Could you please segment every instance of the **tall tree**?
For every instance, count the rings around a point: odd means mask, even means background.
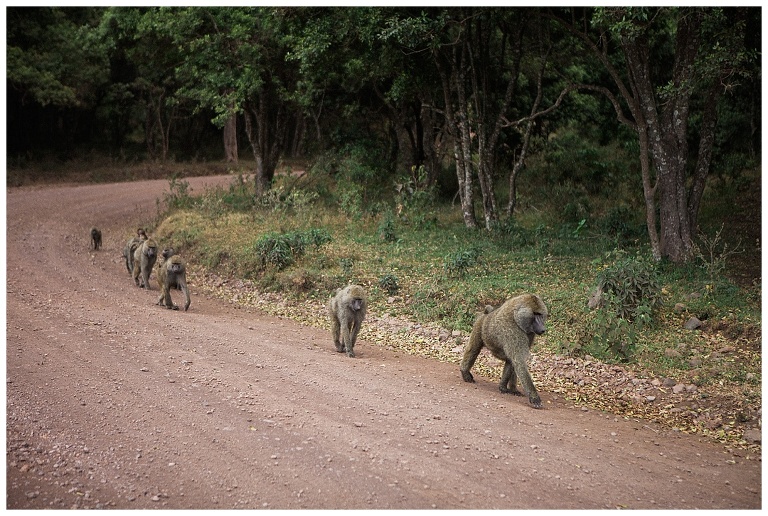
[[[613,88],[597,85],[582,85],[608,96],[614,105],[618,118],[636,131],[638,136],[647,226],[654,258],[682,262],[691,257],[699,204],[709,170],[717,118],[718,99],[723,92],[735,87],[738,77],[745,72],[745,64],[752,58],[743,45],[746,10],[740,9],[702,8],[621,8],[573,9],[565,13],[555,12],[551,14],[588,52],[602,64],[613,82]],[[691,165],[689,145],[692,135],[698,139],[697,161]],[[690,131],[693,116],[701,117],[702,123],[698,135]]]
[[[193,99],[199,107],[212,109],[215,114],[213,122],[222,128],[235,114],[243,114],[244,126],[256,163],[255,178],[256,192],[259,196],[270,187],[280,157],[285,147],[294,108],[291,101],[291,92],[295,90],[297,78],[296,67],[285,60],[287,49],[284,39],[283,24],[284,11],[276,8],[243,7],[238,8],[189,7],[185,8],[158,8],[154,11],[156,23],[160,24],[182,53],[182,58],[177,68],[178,77],[182,84],[177,93],[181,97]]]

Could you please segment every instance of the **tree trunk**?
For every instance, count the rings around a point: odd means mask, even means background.
[[[225,123],[223,130],[223,140],[225,155],[225,162],[238,164],[237,126],[237,116],[233,113]]]
[[[457,88],[456,95],[460,99],[463,92],[463,77],[457,69],[461,67],[456,64],[458,56],[454,46],[449,58],[450,75],[446,72],[444,67],[441,63],[441,55],[435,55],[435,61],[441,80],[444,98],[446,126],[453,142],[454,160],[459,188],[458,192],[460,200],[463,220],[467,228],[477,228],[477,222],[474,211],[473,182],[473,177],[471,165],[471,151],[469,139],[469,129],[464,121],[460,120],[461,116],[461,106],[458,115],[453,108],[453,89]]]
[[[255,103],[247,105],[244,111],[245,129],[256,163],[255,183],[257,196],[261,196],[270,188],[286,139],[286,133],[285,109],[282,103],[278,101],[271,101],[269,92],[265,92],[258,97]]]
[[[715,136],[715,131],[717,123],[717,105],[722,91],[720,84],[714,82],[706,98],[700,131],[699,149],[695,172],[688,202],[689,223],[692,234],[696,234],[698,223],[698,214],[701,200],[710,168]]]

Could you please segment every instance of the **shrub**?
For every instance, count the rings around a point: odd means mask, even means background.
[[[395,232],[395,222],[394,215],[391,210],[388,210],[383,213],[381,222],[378,227],[378,234],[380,238],[386,242],[397,242],[397,236]]]
[[[194,201],[189,192],[189,182],[174,176],[169,180],[169,193],[164,193],[164,202],[169,209],[185,209],[191,207]]]
[[[644,260],[637,258],[626,258],[618,261],[598,274],[598,286],[603,293],[605,305],[615,312],[618,317],[632,321],[644,313],[647,308],[656,309],[661,303],[661,291],[656,272],[651,264]]]
[[[262,236],[254,245],[254,250],[259,260],[260,268],[264,269],[269,265],[281,270],[291,265],[298,257],[303,256],[308,245],[313,245],[316,249],[332,240],[327,230],[314,228],[303,231],[297,231],[286,233],[268,233]]]
[[[661,303],[661,291],[655,270],[649,263],[638,258],[622,258],[598,275],[598,287],[601,297],[601,308],[592,315],[585,326],[585,333],[582,339],[582,344],[592,344],[598,349],[605,349],[622,360],[629,360],[634,353],[641,331],[652,323],[655,310]]]
[[[444,259],[444,271],[449,275],[460,276],[464,276],[470,268],[479,263],[481,254],[479,249],[476,247],[471,247],[471,248],[463,250],[447,255]]]
[[[398,292],[400,288],[397,277],[390,273],[388,273],[380,277],[378,281],[379,287],[390,295],[394,295]]]

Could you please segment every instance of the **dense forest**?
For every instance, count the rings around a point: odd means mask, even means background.
[[[429,7],[324,8],[320,7],[112,7],[7,7],[7,167],[23,168],[41,160],[70,161],[99,155],[118,163],[142,161],[214,161],[248,163],[259,197],[271,187],[279,163],[295,158],[333,171],[339,179],[367,191],[391,190],[393,182],[414,190],[431,188],[460,209],[465,227],[490,229],[513,218],[522,203],[521,181],[527,195],[553,196],[567,184],[562,207],[578,222],[591,195],[612,196],[627,192],[629,210],[642,211],[652,257],[682,263],[691,257],[704,189],[712,178],[738,180],[743,170],[759,165],[761,134],[761,8],[630,7],[562,8]]]

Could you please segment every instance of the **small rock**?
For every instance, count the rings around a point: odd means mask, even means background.
[[[452,337],[460,337],[462,334],[461,330],[453,330],[451,334]]]
[[[702,364],[702,360],[699,358],[693,358],[689,360],[689,366],[692,368],[696,368],[701,366]]]
[[[680,352],[676,350],[670,348],[666,348],[664,352],[664,355],[668,358],[679,358],[682,356]]]
[[[761,442],[761,430],[758,428],[752,428],[744,431],[743,435],[743,439],[749,442],[760,444]]]
[[[648,402],[652,402],[656,400],[656,396],[650,395],[652,396],[647,396],[646,399]]]
[[[663,386],[668,388],[673,386],[676,385],[676,381],[670,378],[664,378],[663,382]]]
[[[689,330],[693,330],[697,329],[701,327],[702,323],[699,319],[695,317],[691,317],[684,325],[684,328]]]
[[[685,389],[685,385],[681,383],[682,384],[678,384],[673,387],[673,393],[676,394],[681,394]]]
[[[687,307],[685,304],[681,303],[676,303],[674,307],[674,311],[679,314],[683,313],[687,311]]]
[[[588,308],[591,310],[601,307],[603,304],[603,292],[601,288],[597,287],[595,291],[590,295],[588,302]]]
[[[693,384],[690,384],[685,386],[686,391],[690,393],[695,392],[697,392],[697,386]]]

